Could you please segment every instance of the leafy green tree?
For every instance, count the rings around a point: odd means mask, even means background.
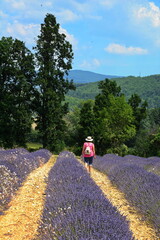
[[[144,101],[143,104],[141,98],[136,94],[133,94],[128,101],[128,102],[132,108],[133,110],[134,119],[134,123],[136,127],[137,131],[139,130],[140,126],[142,120],[146,118],[147,114],[147,107],[148,105],[146,101]]]
[[[98,131],[102,134],[98,136],[98,139],[96,134],[97,144],[97,151],[101,152],[100,153],[100,154],[104,154],[110,151],[114,152],[119,154],[120,152],[119,151],[124,143],[135,135],[135,127],[133,124],[133,118],[132,111],[131,107],[127,103],[124,96],[116,97],[112,96],[111,94],[109,98],[110,102],[110,106],[106,108],[104,108],[100,111],[99,126]]]
[[[21,146],[25,146],[26,140],[27,135],[31,128],[31,118],[32,114],[31,109],[32,99],[34,88],[33,90],[35,76],[34,57],[30,50],[26,48],[24,42],[20,41],[16,39],[15,40],[10,37],[8,38],[3,37],[0,41],[0,142],[1,146],[8,147],[12,147],[16,145]]]
[[[79,145],[78,142],[78,134],[80,126],[79,124],[80,114],[80,108],[76,107],[71,111],[68,112],[64,118],[65,122],[67,127],[65,137],[66,135],[66,139],[65,142],[67,146],[72,152],[77,153],[77,149]]]
[[[105,108],[110,105],[109,98],[110,95],[112,95],[116,97],[117,96],[123,95],[121,93],[121,89],[118,85],[117,87],[117,83],[114,81],[108,80],[110,79],[105,79],[104,81],[100,81],[98,85],[98,86],[101,91],[95,98],[95,104],[94,109],[95,113],[99,114],[98,113],[99,107],[101,108],[105,107]]]
[[[135,135],[135,127],[133,124],[133,120],[132,109],[126,101],[124,96],[118,97],[114,97],[112,94],[110,97],[110,107],[107,109],[106,114],[108,134],[111,144],[114,147],[118,146],[125,142],[127,140],[131,138]]]
[[[73,56],[72,47],[70,43],[66,40],[66,35],[60,32],[60,27],[55,18],[53,14],[47,14],[41,27],[41,33],[38,37],[37,44],[35,48],[35,54],[38,68],[37,72],[37,82],[38,90],[36,94],[35,109],[37,116],[37,127],[42,134],[43,147],[47,148],[53,151],[60,151],[64,146],[64,132],[66,128],[65,123],[63,119],[68,110],[68,105],[64,103],[65,95],[69,89],[75,89],[72,81],[69,82],[67,78],[68,72],[72,67],[71,67]]]
[[[94,111],[96,120],[95,123],[95,136],[97,152],[102,155],[107,153],[108,149],[112,149],[114,151],[120,147],[125,141],[129,139],[135,135],[135,128],[132,123],[133,119],[133,114],[132,109],[126,101],[124,96],[121,92],[121,88],[117,86],[116,82],[106,79],[104,83],[103,81],[100,86],[101,92],[95,99],[95,104]]]
[[[151,136],[151,139],[150,144],[151,142],[152,155],[160,156],[160,126],[159,128],[156,134],[155,134]]]

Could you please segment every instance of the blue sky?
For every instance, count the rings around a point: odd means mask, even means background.
[[[54,14],[59,24],[60,22],[60,31],[66,34],[67,38],[73,46],[74,56],[73,65],[73,69],[86,70],[108,75],[129,76],[129,75],[138,76],[146,76],[154,74],[160,74],[160,0],[151,1],[147,0],[1,0],[0,5],[0,37],[4,36],[6,37],[11,36],[20,40],[24,41],[29,49],[36,45],[36,38],[40,32],[40,25],[44,20],[47,13]]]

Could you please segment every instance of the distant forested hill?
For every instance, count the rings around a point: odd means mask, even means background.
[[[74,81],[74,83],[87,83],[100,81],[105,79],[106,78],[110,79],[114,78],[118,78],[120,76],[111,75],[107,75],[95,73],[90,71],[76,70],[73,70],[69,71],[68,79],[70,80],[73,79]]]
[[[135,77],[131,76],[125,77],[118,77],[110,79],[116,81],[118,86],[120,86],[122,91],[126,96],[127,100],[131,95],[135,93],[139,95],[140,96],[142,100],[147,100],[148,104],[149,104],[149,108],[159,108],[160,106],[160,75],[150,75],[152,76],[142,77]],[[78,104],[83,100],[92,99],[96,98],[95,97],[99,92],[98,85],[98,81],[96,82],[92,81],[94,82],[88,83],[84,83],[80,84],[80,83],[76,84],[76,91],[70,91],[67,95],[67,100],[70,104],[71,107],[73,102],[75,106]],[[69,98],[72,97],[72,99]]]

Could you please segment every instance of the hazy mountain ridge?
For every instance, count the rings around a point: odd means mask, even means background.
[[[110,79],[115,78],[119,78],[119,76],[111,75],[109,75],[101,74],[89,71],[77,70],[70,70],[69,72],[68,79],[71,80],[71,78],[74,82],[75,83],[87,83],[100,81],[105,79],[106,78]]]
[[[149,108],[159,108],[160,106],[160,75],[150,75],[152,76],[142,77],[136,77],[132,76],[124,77],[117,77],[115,78],[113,77],[110,79],[116,81],[118,86],[120,86],[122,91],[125,95],[127,99],[130,98],[131,95],[135,93],[139,95],[140,96],[142,100],[146,100],[148,102]],[[95,97],[99,92],[98,86],[98,82],[107,78],[107,75],[96,74],[92,72],[76,70],[73,70],[72,74],[74,83],[75,83],[76,87],[76,91],[70,91],[67,95],[67,103],[68,101],[71,107],[73,103],[76,105],[78,104],[78,98],[80,104],[83,100],[92,99],[96,98]],[[89,78],[91,82],[85,82],[87,83],[81,82],[80,84],[79,80],[85,75],[85,72],[87,72],[87,76],[84,79],[84,81]],[[76,72],[78,75],[77,79],[73,77]],[[97,77],[101,78],[100,80],[95,82],[97,78]],[[75,98],[75,102],[74,103],[74,98]],[[95,79],[94,75],[96,75]]]

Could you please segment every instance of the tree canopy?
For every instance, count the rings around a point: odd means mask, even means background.
[[[34,89],[35,76],[34,61],[34,57],[30,50],[26,48],[24,42],[20,41],[16,39],[15,40],[10,37],[7,38],[3,37],[0,41],[0,138],[1,146],[7,147],[11,147],[14,145],[19,145],[24,146],[26,142],[27,135],[30,130],[31,120],[32,116],[31,105]]]
[[[65,123],[63,120],[63,116],[67,113],[68,107],[66,103],[64,103],[65,95],[69,89],[75,89],[72,81],[69,82],[65,77],[68,73],[72,66],[73,53],[71,44],[66,40],[66,36],[62,33],[60,33],[60,27],[55,18],[52,14],[47,14],[41,27],[41,33],[38,37],[37,44],[35,48],[35,54],[38,68],[36,81],[37,81],[38,90],[36,94],[35,103],[35,111],[37,115],[37,127],[42,134],[42,138],[43,146],[50,149],[50,150],[57,151],[64,147],[63,144],[64,137]]]

